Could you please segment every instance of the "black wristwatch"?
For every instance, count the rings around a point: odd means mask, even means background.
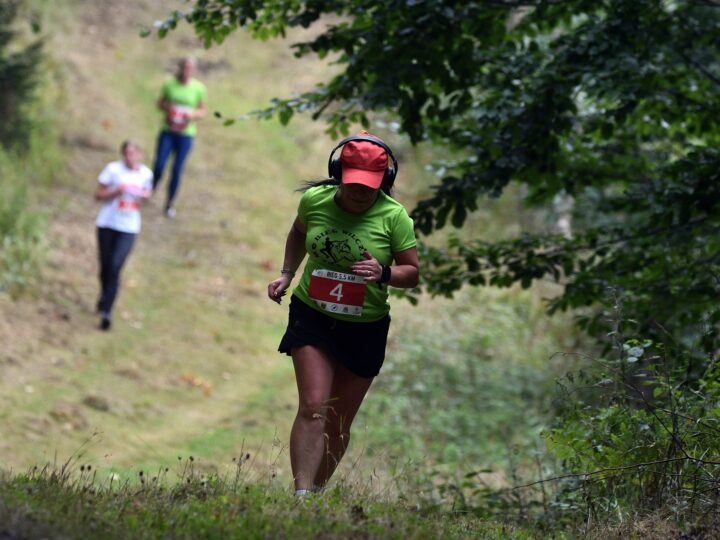
[[[381,284],[387,283],[390,281],[391,277],[391,267],[388,265],[384,265],[383,263],[382,267],[382,271],[380,279],[377,281]]]

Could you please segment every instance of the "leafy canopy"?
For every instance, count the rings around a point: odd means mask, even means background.
[[[295,112],[307,111],[326,120],[331,132],[348,132],[352,123],[368,124],[372,110],[396,115],[401,129],[414,143],[426,140],[452,148],[460,156],[430,196],[412,211],[417,228],[426,235],[447,225],[461,228],[481,197],[499,197],[512,181],[525,186],[529,204],[546,205],[558,196],[573,202],[573,232],[563,235],[542,231],[507,241],[452,241],[443,249],[424,247],[424,284],[431,293],[449,294],[466,284],[508,286],[549,277],[565,285],[563,294],[551,302],[551,311],[589,305],[601,300],[609,286],[623,293],[626,309],[645,333],[667,332],[700,338],[708,351],[717,347],[714,329],[720,318],[717,296],[720,289],[720,213],[720,128],[720,2],[716,0],[491,0],[460,2],[449,0],[195,0],[187,13],[176,11],[158,26],[161,36],[185,18],[209,47],[240,27],[263,39],[283,35],[289,27],[325,25],[313,39],[293,45],[297,56],[335,54],[342,71],[309,93],[274,101],[264,113],[288,121]],[[590,330],[600,331],[599,317],[584,320]]]

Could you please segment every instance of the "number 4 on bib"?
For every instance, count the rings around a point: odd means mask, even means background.
[[[330,296],[334,296],[336,299],[336,303],[340,303],[343,296],[342,291],[343,285],[342,283],[338,283],[329,293]]]

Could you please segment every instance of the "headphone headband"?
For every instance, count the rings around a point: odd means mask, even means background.
[[[331,172],[334,153],[343,146],[348,143],[357,141],[362,142],[368,142],[376,145],[384,149],[392,161],[392,166],[393,176],[397,174],[398,168],[398,163],[390,147],[382,141],[376,138],[362,135],[356,135],[347,137],[339,142],[333,149],[330,154],[328,162],[328,170]]]

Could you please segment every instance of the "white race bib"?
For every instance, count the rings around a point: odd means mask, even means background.
[[[361,316],[363,307],[366,289],[366,283],[365,279],[357,275],[323,269],[315,269],[312,273],[310,279],[309,296],[321,309],[333,313],[355,316]]]

